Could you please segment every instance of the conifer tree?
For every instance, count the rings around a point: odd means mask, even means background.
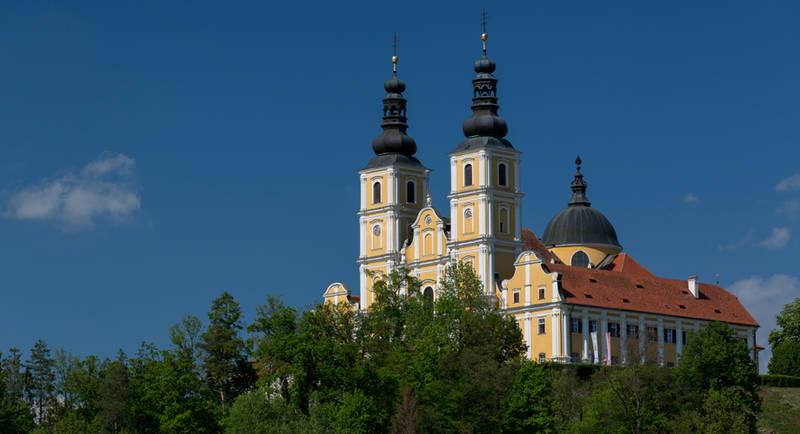
[[[52,396],[54,385],[55,376],[53,370],[54,362],[50,355],[50,351],[45,341],[41,339],[38,339],[31,351],[31,358],[26,367],[27,371],[30,376],[30,382],[27,384],[29,396],[36,410],[36,416],[37,422],[41,423],[49,400]]]
[[[226,403],[242,392],[248,389],[253,380],[253,370],[247,358],[248,354],[248,347],[245,341],[239,334],[242,329],[242,316],[239,303],[235,301],[232,295],[226,291],[213,301],[208,317],[210,322],[206,331],[201,337],[200,348],[204,351],[203,368],[209,387],[219,395],[223,416],[225,412]]]

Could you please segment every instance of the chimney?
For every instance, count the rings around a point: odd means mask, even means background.
[[[693,275],[688,277],[688,291],[693,295],[695,299],[699,299],[699,287],[697,281],[697,275]]]

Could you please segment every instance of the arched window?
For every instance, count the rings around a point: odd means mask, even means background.
[[[507,233],[508,231],[508,210],[505,208],[501,208],[499,214],[499,232],[502,233]]]
[[[381,183],[376,181],[373,185],[373,204],[376,204],[381,203]]]
[[[464,167],[464,186],[471,186],[473,181],[472,180],[472,164],[466,164]]]
[[[498,182],[500,186],[506,186],[507,184],[506,168],[506,164],[504,163],[500,163],[498,167]]]
[[[407,196],[407,202],[410,203],[416,203],[415,190],[415,183],[412,181],[408,181],[407,184],[406,194]]]
[[[432,303],[434,300],[434,292],[432,287],[430,286],[429,286],[424,289],[423,294],[423,295],[428,301]]]
[[[585,252],[581,251],[577,251],[572,255],[571,262],[571,266],[581,267],[585,268],[589,266],[589,257]]]

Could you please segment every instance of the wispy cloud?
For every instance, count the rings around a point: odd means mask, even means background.
[[[692,193],[688,193],[684,198],[683,201],[687,203],[698,202],[699,202],[700,198],[696,195]]]
[[[770,235],[759,243],[759,245],[765,248],[770,249],[779,249],[787,245],[788,241],[790,240],[791,234],[790,229],[785,227],[774,227]]]
[[[776,213],[790,218],[795,219],[800,218],[800,203],[796,200],[786,200],[781,206],[776,209]]]
[[[767,344],[767,338],[770,331],[776,328],[775,316],[785,304],[790,303],[800,292],[800,278],[781,274],[776,274],[766,278],[759,276],[754,276],[735,282],[729,286],[729,290],[738,298],[760,325],[757,334],[757,342],[761,345],[767,347],[759,356],[761,372],[766,374],[766,366],[772,351]]]
[[[718,246],[718,250],[723,251],[734,251],[751,243],[753,239],[753,231],[750,231],[741,239],[729,244],[723,245]]]
[[[21,220],[53,220],[62,222],[72,227],[89,227],[99,218],[109,218],[115,220],[122,220],[141,209],[141,200],[138,185],[135,181],[135,161],[125,155],[106,152],[77,172],[69,172],[59,177],[46,179],[35,185],[25,187],[11,196],[5,213],[6,217]]]
[[[796,189],[800,188],[800,173],[796,173],[784,179],[778,183],[775,187],[776,191],[784,191],[792,189]]]

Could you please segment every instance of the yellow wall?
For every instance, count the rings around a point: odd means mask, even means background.
[[[548,249],[553,253],[563,262],[567,264],[571,263],[572,255],[579,250],[583,251],[589,256],[591,264],[593,267],[599,264],[607,255],[619,253],[620,249],[608,247],[584,246],[566,246],[564,247],[556,247]]]

